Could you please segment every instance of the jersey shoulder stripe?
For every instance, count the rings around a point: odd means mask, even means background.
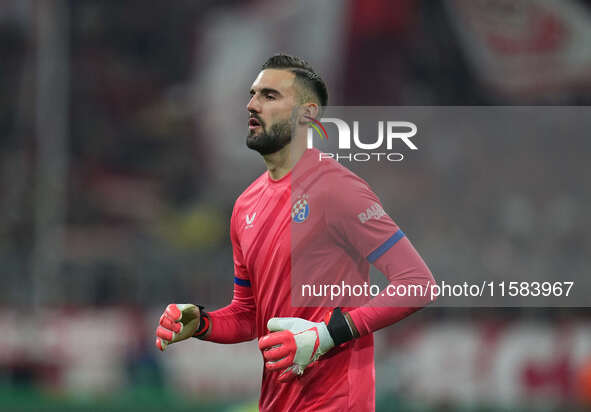
[[[401,229],[398,229],[398,231],[372,252],[367,256],[367,260],[371,263],[373,263],[393,246],[402,238],[405,236],[405,235]]]

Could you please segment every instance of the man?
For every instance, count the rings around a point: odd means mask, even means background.
[[[234,297],[230,305],[210,313],[190,304],[170,304],[162,315],[157,332],[156,346],[163,351],[167,345],[192,337],[219,343],[238,343],[258,338],[265,362],[259,406],[261,411],[371,411],[375,409],[374,361],[372,332],[396,322],[428,303],[428,298],[403,301],[400,297],[378,296],[362,307],[328,309],[317,306],[292,307],[292,278],[303,271],[316,279],[351,280],[367,280],[371,262],[387,276],[391,285],[433,285],[434,281],[430,271],[404,234],[383,210],[378,199],[363,180],[331,159],[319,161],[319,152],[306,146],[307,130],[311,120],[318,118],[329,97],[324,82],[304,60],[287,55],[276,55],[267,60],[252,86],[250,92],[247,146],[261,154],[268,169],[236,200],[231,220],[231,236],[235,266]],[[370,217],[359,215],[369,209],[374,211]]]

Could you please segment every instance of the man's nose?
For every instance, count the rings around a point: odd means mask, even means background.
[[[260,111],[260,106],[255,96],[252,96],[247,105],[247,110],[252,113],[252,112],[259,113]]]

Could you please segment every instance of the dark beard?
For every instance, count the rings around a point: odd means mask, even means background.
[[[288,119],[284,121],[276,123],[270,128],[269,132],[266,131],[264,123],[260,122],[262,131],[260,134],[256,135],[249,134],[246,141],[247,147],[258,152],[262,155],[266,155],[277,152],[291,142],[292,136],[291,123]]]

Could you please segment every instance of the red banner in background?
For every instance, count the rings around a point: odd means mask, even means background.
[[[447,2],[449,12],[465,52],[480,77],[498,94],[519,99],[528,98],[537,98],[583,85],[591,86],[590,70],[591,66],[591,14],[580,2],[570,0],[528,1],[523,0],[515,1],[496,0],[492,1],[451,0]]]
[[[436,404],[447,401],[468,406],[485,404],[509,407],[526,406],[535,407],[552,405],[561,406],[577,403],[588,398],[591,381],[589,372],[591,364],[591,324],[587,322],[526,321],[522,320],[500,323],[495,320],[487,322],[448,320],[443,322],[421,323],[418,329],[413,325],[389,335],[380,335],[385,338],[376,351],[376,375],[394,375],[394,379],[376,379],[390,382],[391,387],[386,389],[407,394],[410,398]]]
[[[409,399],[435,405],[445,402],[460,405],[537,406],[546,405],[565,406],[591,399],[591,323],[584,321],[519,320],[502,322],[495,318],[485,321],[450,319],[441,321],[418,319],[376,333],[376,371],[379,393],[398,393]],[[77,396],[99,394],[122,389],[133,384],[129,374],[129,366],[136,358],[153,359],[171,390],[193,397],[257,398],[260,388],[260,380],[247,377],[260,377],[262,364],[256,341],[234,345],[221,345],[192,340],[171,347],[164,353],[158,352],[153,345],[156,312],[141,315],[136,311],[124,308],[45,310],[40,316],[24,315],[12,310],[0,310],[0,369],[11,371],[29,368],[35,380],[33,384]]]

